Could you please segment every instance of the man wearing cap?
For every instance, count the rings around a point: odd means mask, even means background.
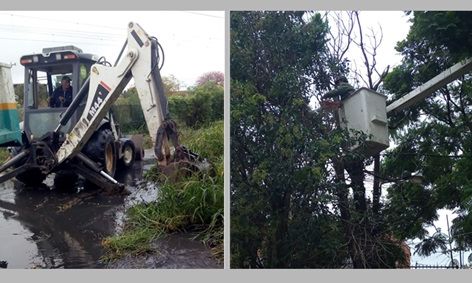
[[[60,86],[54,90],[53,95],[50,97],[49,104],[50,107],[68,107],[72,101],[72,87],[70,83],[71,79],[67,76],[63,76],[61,80],[61,86]]]
[[[343,76],[340,76],[335,82],[335,89],[325,94],[322,98],[325,99],[329,98],[333,98],[336,100],[343,100],[347,98],[350,94],[354,92],[354,88],[348,83],[347,79]]]

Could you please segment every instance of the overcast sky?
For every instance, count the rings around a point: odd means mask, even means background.
[[[409,20],[410,17],[405,15],[404,11],[361,11],[359,17],[365,34],[369,34],[369,30],[373,29],[375,33],[380,34],[379,26],[381,26],[381,31],[383,35],[382,43],[378,49],[377,62],[380,70],[382,70],[389,65],[392,67],[399,64],[401,60],[401,55],[395,51],[395,47],[398,41],[405,39],[408,33],[411,24]],[[357,63],[358,67],[361,68],[363,57],[358,48],[351,48],[352,52],[348,56]],[[357,33],[357,26],[354,31]],[[363,39],[367,42],[369,39]]]
[[[2,46],[0,54],[0,62],[7,63],[16,63],[12,70],[14,83],[19,83],[23,81],[23,69],[19,62],[20,57],[27,54],[40,53],[42,48],[66,45],[75,45],[87,53],[91,53],[106,57],[108,61],[114,62],[127,36],[127,25],[131,20],[140,24],[149,35],[156,36],[164,49],[165,55],[165,64],[161,72],[164,76],[173,75],[182,82],[184,87],[190,86],[194,84],[199,75],[211,71],[224,71],[224,12],[212,11],[172,11],[159,12],[155,11],[137,12],[114,11],[110,12],[84,12],[80,11],[52,12],[20,12],[0,11],[0,45]]]

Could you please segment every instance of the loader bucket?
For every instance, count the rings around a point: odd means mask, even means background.
[[[17,108],[11,75],[11,65],[0,63],[0,147],[10,146],[15,145],[21,145],[21,132],[19,126],[19,116]]]

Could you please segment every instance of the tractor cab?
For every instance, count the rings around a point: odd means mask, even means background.
[[[88,77],[91,66],[98,61],[98,57],[94,55],[83,53],[82,50],[74,46],[63,46],[65,47],[44,48],[41,54],[35,54],[22,56],[20,62],[25,68],[24,93],[24,120],[23,131],[30,140],[39,140],[49,133],[53,131],[58,124],[61,115],[76,95]],[[71,87],[67,103],[54,104],[50,102],[54,97],[54,90],[62,91],[61,80],[64,78],[68,78]],[[82,112],[80,108],[86,107],[84,102],[74,116],[70,119],[68,124],[61,129],[62,133],[66,133],[70,131],[71,127],[75,125]]]

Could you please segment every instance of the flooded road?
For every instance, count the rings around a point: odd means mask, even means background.
[[[122,229],[126,209],[136,203],[154,201],[157,196],[157,189],[141,181],[143,173],[151,166],[141,162],[136,162],[132,169],[118,175],[117,180],[126,184],[126,189],[132,194],[126,195],[107,195],[101,191],[82,189],[80,184],[76,192],[52,190],[54,183],[52,177],[48,177],[41,188],[28,188],[18,181],[10,181],[0,184],[0,261],[6,261],[9,268],[223,268],[211,256],[209,249],[199,242],[191,239],[191,235],[172,235],[154,242],[156,253],[136,258],[126,257],[110,264],[106,264],[100,260],[103,254],[101,242],[105,237],[115,234]]]

